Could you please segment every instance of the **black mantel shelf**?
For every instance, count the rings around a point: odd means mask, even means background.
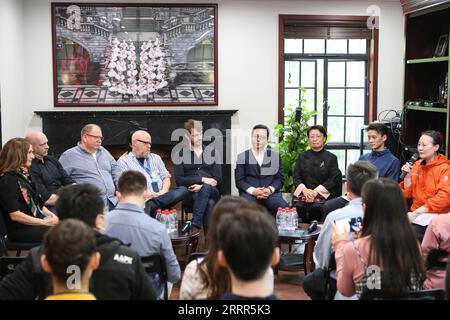
[[[204,130],[211,128],[219,129],[223,135],[223,149],[221,154],[225,163],[222,167],[223,181],[222,189],[226,194],[231,192],[231,156],[227,152],[226,143],[230,143],[226,137],[231,127],[231,117],[239,110],[128,110],[100,111],[95,110],[71,111],[59,110],[57,111],[35,111],[36,114],[42,118],[42,131],[47,135],[50,146],[50,154],[58,157],[66,150],[76,145],[80,138],[81,127],[89,123],[98,124],[102,129],[102,133],[105,138],[102,145],[109,150],[120,149],[126,149],[129,133],[133,130],[146,130],[151,133],[153,144],[163,146],[170,149],[179,142],[171,140],[172,133],[175,129],[182,128],[185,121],[190,118],[202,121]]]
[[[35,111],[34,113],[42,117],[54,116],[77,115],[83,116],[84,115],[89,115],[93,117],[109,115],[115,115],[119,116],[122,115],[126,116],[135,115],[169,116],[174,115],[182,116],[195,115],[200,115],[207,116],[212,115],[216,116],[218,115],[231,116],[237,112],[237,109],[224,110],[218,109],[220,110],[116,110],[106,111],[100,110],[92,111],[88,110],[80,111],[69,111],[63,110],[59,111]]]

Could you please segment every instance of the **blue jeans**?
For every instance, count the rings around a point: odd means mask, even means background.
[[[192,208],[193,217],[191,223],[196,227],[200,229],[203,226],[205,229],[205,233],[208,228],[211,218],[212,211],[215,204],[220,198],[220,193],[217,187],[213,187],[208,184],[203,184],[199,192],[189,192],[189,194],[185,200],[183,205],[191,206]]]
[[[186,187],[181,186],[168,191],[168,192],[156,198],[151,199],[146,202],[145,207],[145,211],[150,214],[151,217],[156,218],[156,212],[158,208],[162,209],[166,209],[170,208],[179,202],[184,200],[188,195],[189,193]]]
[[[279,192],[274,193],[270,195],[267,199],[257,199],[256,197],[245,192],[243,192],[239,195],[246,200],[252,202],[256,202],[261,205],[267,208],[272,215],[275,215],[279,207],[284,208],[289,207],[288,203],[282,198],[282,194]]]

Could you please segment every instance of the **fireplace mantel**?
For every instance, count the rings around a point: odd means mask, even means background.
[[[223,193],[231,193],[231,176],[230,155],[226,153],[226,130],[231,128],[231,117],[239,110],[161,110],[127,111],[120,110],[116,111],[40,111],[34,112],[42,118],[42,129],[49,139],[50,149],[50,154],[58,157],[66,150],[76,145],[80,138],[80,132],[83,126],[89,123],[94,123],[99,125],[105,138],[103,144],[107,149],[121,147],[126,148],[129,131],[140,129],[149,131],[154,145],[173,146],[179,142],[171,140],[171,134],[175,129],[182,128],[185,121],[191,118],[203,121],[204,130],[211,128],[219,129],[223,135],[223,147],[222,154],[226,163],[223,167]]]

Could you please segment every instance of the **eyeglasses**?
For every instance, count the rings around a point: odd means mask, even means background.
[[[89,134],[85,134],[88,136],[96,139],[100,139],[102,142],[104,139],[104,137],[102,136],[97,136]]]
[[[135,140],[138,141],[147,145],[151,146],[152,144],[152,142],[150,141],[146,141],[138,139]]]

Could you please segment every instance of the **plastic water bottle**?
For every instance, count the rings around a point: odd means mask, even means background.
[[[298,229],[298,215],[296,207],[292,207],[294,208],[291,208],[292,215],[292,219],[293,229],[294,230]]]
[[[156,220],[161,221],[160,218],[161,220],[161,216],[162,212],[160,208],[158,208],[156,214],[156,218],[155,216]]]
[[[283,229],[281,229],[282,217],[282,209],[280,206],[277,210],[276,217],[276,224],[279,231]]]
[[[178,217],[176,209],[172,209],[170,212],[171,222],[171,232],[179,231],[178,230]]]
[[[290,230],[288,231],[294,230],[293,227],[293,213],[291,209],[289,208],[285,208],[286,216],[286,230]]]
[[[170,221],[169,212],[168,210],[164,210],[162,211],[162,215],[164,218],[164,224],[168,233],[170,233]]]

